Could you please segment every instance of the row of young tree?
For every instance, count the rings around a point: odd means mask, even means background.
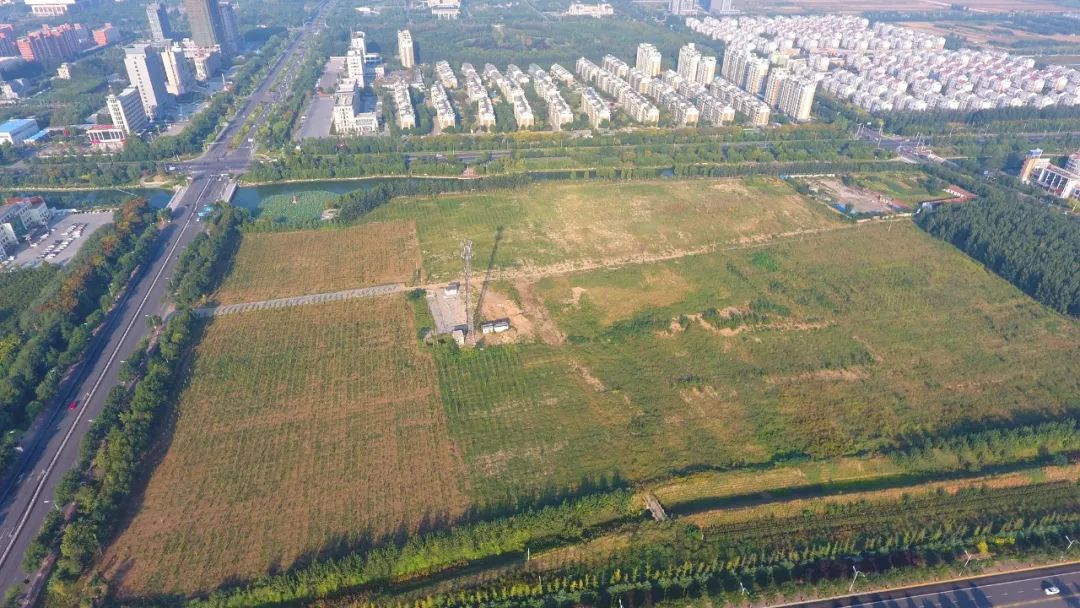
[[[1080,224],[1073,218],[1044,206],[1022,203],[999,196],[992,196],[973,204],[944,206],[932,212],[920,214],[918,225],[929,233],[951,243],[1042,303],[1060,312],[1080,317]]]
[[[48,588],[50,600],[62,605],[99,602],[108,594],[109,586],[100,573],[80,579],[118,529],[119,514],[130,499],[139,476],[144,473],[145,458],[153,440],[153,434],[165,408],[176,395],[182,381],[181,369],[184,353],[197,342],[200,325],[191,308],[212,291],[227,269],[240,237],[238,227],[249,218],[245,210],[226,205],[208,217],[206,233],[201,234],[184,251],[170,285],[179,310],[163,324],[157,319],[158,330],[140,343],[131,357],[121,365],[120,383],[111,390],[101,411],[81,444],[78,463],[62,477],[56,492],[57,505],[72,505],[69,516],[60,511],[52,511],[25,555],[23,566],[28,571],[36,570],[51,551],[57,554],[56,566]]]
[[[19,295],[30,302],[17,317],[6,322],[8,331],[0,340],[4,346],[0,364],[0,446],[0,471],[11,462],[20,431],[56,397],[66,368],[78,361],[90,346],[94,335],[137,267],[145,261],[157,245],[157,232],[153,212],[145,200],[131,200],[116,211],[114,224],[101,229],[91,236],[67,268],[53,273],[47,282],[33,281],[23,284],[27,291]]]
[[[1074,482],[1061,482],[1002,489],[973,488],[953,493],[940,491],[875,500],[839,501],[803,513],[754,516],[736,522],[703,528],[675,520],[663,524],[645,523],[639,503],[625,490],[610,494],[613,502],[568,502],[560,506],[416,537],[399,546],[390,545],[312,564],[300,570],[259,580],[244,588],[220,591],[191,606],[210,608],[296,604],[345,596],[342,602],[356,605],[350,594],[379,597],[378,605],[394,605],[394,585],[420,586],[423,579],[449,568],[502,556],[502,574],[478,586],[422,599],[414,606],[451,606],[604,605],[627,591],[648,591],[654,600],[669,598],[672,586],[681,592],[693,584],[701,594],[717,594],[742,582],[750,589],[766,590],[791,581],[812,584],[849,575],[852,559],[862,564],[865,574],[952,561],[966,549],[979,552],[991,542],[997,554],[1018,554],[1056,543],[1080,528],[1080,492]],[[635,535],[635,543],[602,561],[603,565],[573,563],[544,572],[541,578],[522,566],[526,553],[565,543],[586,542],[616,528],[628,533],[643,526],[655,527],[650,535]]]

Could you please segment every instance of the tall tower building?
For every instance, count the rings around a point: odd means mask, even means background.
[[[162,44],[167,40],[173,38],[173,34],[170,25],[168,14],[165,6],[159,3],[151,3],[147,5],[146,10],[153,42],[157,44]]]
[[[220,43],[227,53],[234,53],[238,51],[240,47],[240,34],[233,6],[229,2],[223,1],[217,4],[221,26],[221,37]]]
[[[701,60],[701,53],[696,47],[694,43],[688,43],[680,49],[677,66],[677,73],[685,79],[694,83]]]
[[[364,32],[354,31],[351,35],[349,46],[346,53],[346,78],[356,84],[358,88],[364,88],[364,66],[366,58],[366,38]]]
[[[782,84],[790,77],[790,73],[782,69],[773,69],[770,73],[766,81],[764,96],[764,101],[773,108],[777,108],[779,103],[781,88]]]
[[[222,32],[221,15],[217,0],[184,0],[184,4],[192,32],[192,39],[198,46],[206,48],[221,45],[223,36]]]
[[[169,94],[177,96],[184,95],[194,87],[195,81],[194,69],[187,58],[183,54],[182,48],[178,45],[171,45],[161,50],[161,58],[166,79],[166,90]]]
[[[130,84],[137,88],[142,101],[143,108],[148,118],[153,119],[159,114],[158,110],[167,106],[171,103],[166,87],[166,76],[160,55],[153,50],[148,44],[136,44],[125,48],[125,64]]]
[[[400,61],[403,67],[407,69],[412,68],[415,64],[415,51],[413,41],[410,30],[399,30],[397,35],[398,43],[398,53]]]
[[[662,59],[660,51],[654,45],[647,43],[640,43],[637,49],[636,67],[650,77],[654,77],[659,76],[661,69],[661,63]]]
[[[109,113],[114,126],[123,130],[126,135],[138,134],[148,128],[149,122],[143,108],[142,101],[137,88],[128,86],[119,95],[110,93],[106,100]]]

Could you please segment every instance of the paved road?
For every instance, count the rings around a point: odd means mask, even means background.
[[[116,384],[119,364],[133,353],[139,341],[149,332],[145,319],[152,314],[161,316],[168,310],[167,285],[180,252],[199,232],[201,225],[194,220],[196,210],[225,196],[234,183],[228,173],[242,171],[250,164],[254,152],[250,147],[230,148],[228,143],[260,101],[266,100],[272,84],[286,67],[293,68],[300,63],[299,58],[335,0],[328,0],[320,7],[321,15],[296,37],[234,119],[221,133],[203,156],[184,165],[192,179],[175,207],[172,221],[163,231],[158,250],[144,272],[134,282],[108,318],[81,367],[64,386],[54,409],[42,415],[24,436],[22,456],[0,493],[0,591],[30,580],[21,567],[23,555],[49,510],[56,507],[52,502],[58,479],[76,462],[80,443],[92,421],[100,412],[108,391]],[[73,399],[79,401],[75,411],[66,407]],[[272,113],[266,110],[260,120],[265,120]]]
[[[956,582],[936,584],[806,603],[786,605],[794,608],[983,608],[1032,607],[1075,608],[1080,607],[1080,564],[1068,564],[1032,570],[993,575]],[[1051,585],[1056,586],[1061,592],[1056,596],[1046,596],[1045,588]]]

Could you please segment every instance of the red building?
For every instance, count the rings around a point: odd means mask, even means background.
[[[17,40],[17,49],[22,58],[28,61],[49,62],[67,60],[73,58],[90,46],[91,37],[88,31],[80,24],[64,24],[54,28],[44,24],[40,31],[31,32]]]
[[[103,27],[93,30],[93,37],[94,43],[98,46],[105,46],[117,42],[120,37],[120,31],[110,23],[106,23]]]

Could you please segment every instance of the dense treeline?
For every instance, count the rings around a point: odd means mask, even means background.
[[[531,182],[530,177],[523,175],[514,176],[500,176],[471,180],[411,180],[381,183],[369,189],[347,193],[340,198],[337,204],[339,210],[337,218],[344,222],[354,221],[375,208],[389,202],[394,196],[431,195],[443,192],[481,191],[521,187]]]
[[[461,174],[468,167],[482,175],[508,174],[550,169],[574,170],[589,169],[614,169],[622,172],[703,165],[766,163],[810,163],[887,160],[890,156],[870,142],[823,140],[760,141],[750,143],[713,141],[674,144],[663,141],[639,144],[631,143],[610,145],[525,147],[507,151],[492,150],[426,154],[393,152],[312,154],[289,154],[281,161],[259,163],[249,172],[248,179],[255,182],[268,182],[284,180],[410,175],[452,176]],[[544,159],[554,159],[558,166],[552,167]]]
[[[157,241],[154,213],[145,200],[132,200],[115,212],[115,224],[103,228],[93,234],[64,271],[33,271],[53,274],[48,281],[41,281],[39,275],[19,284],[21,296],[29,302],[17,316],[4,319],[5,332],[0,338],[0,434],[3,438],[0,448],[0,469],[9,464],[18,436],[17,430],[24,428],[56,395],[65,369],[79,359],[88,347],[95,332],[136,268],[152,253]]]
[[[1031,296],[1055,310],[1080,317],[1080,224],[1074,219],[1041,206],[1025,204],[995,196],[971,204],[944,206],[932,212],[920,214],[918,224],[929,233],[953,244]]]
[[[186,307],[196,304],[203,296],[212,292],[227,272],[233,254],[239,245],[240,237],[240,226],[250,218],[246,210],[225,204],[221,209],[213,213],[207,221],[206,230],[197,235],[180,256],[170,286],[177,306]]]

